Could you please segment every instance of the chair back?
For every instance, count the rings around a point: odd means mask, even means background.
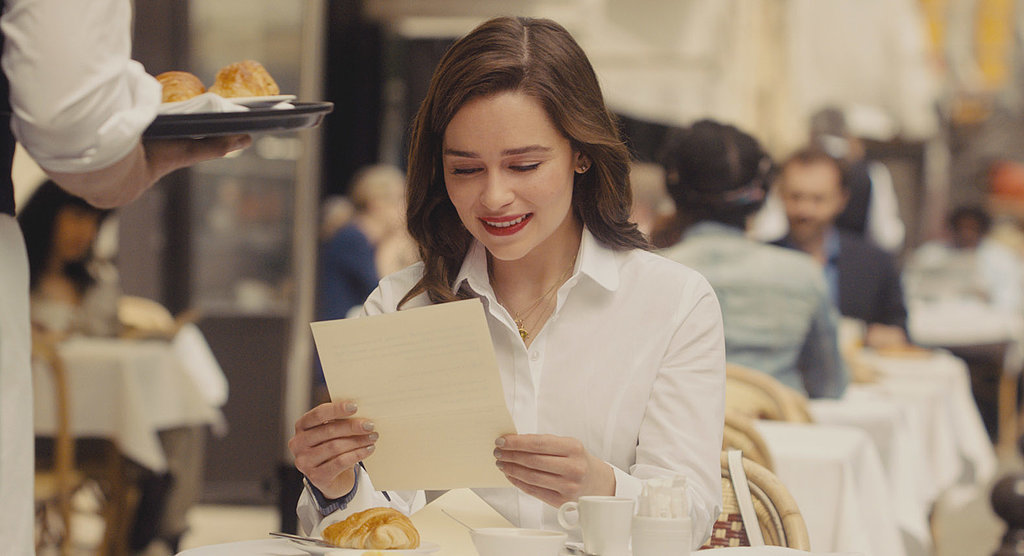
[[[807,405],[806,396],[799,392],[783,384],[769,374],[732,363],[726,363],[726,407],[739,413],[755,419],[763,419],[790,422],[808,423],[812,421]]]
[[[43,333],[34,333],[32,341],[32,358],[34,366],[46,369],[51,375],[54,391],[56,418],[56,429],[53,441],[53,459],[50,468],[37,468],[35,476],[35,489],[39,518],[44,521],[39,526],[37,546],[47,542],[49,534],[45,507],[49,504],[55,505],[61,526],[58,539],[61,555],[70,553],[72,513],[71,499],[81,480],[80,475],[76,473],[75,442],[70,430],[69,405],[69,394],[65,367],[57,349],[57,340],[51,336]]]
[[[769,470],[773,470],[773,464],[767,444],[755,427],[754,420],[733,409],[727,409],[725,413],[725,422],[722,447],[723,451],[734,450],[740,450],[745,457],[759,464]]]
[[[777,546],[809,551],[810,544],[806,526],[798,507],[786,488],[771,471],[745,457],[740,459],[744,480],[740,479],[734,482],[730,469],[728,453],[723,451],[721,457],[723,500],[723,509],[714,525],[711,537],[701,549],[709,549],[742,546],[751,546],[751,537],[748,533],[747,524],[755,520],[765,545]],[[744,521],[742,506],[747,500],[753,516]]]

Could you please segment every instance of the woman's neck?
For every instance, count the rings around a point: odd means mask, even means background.
[[[582,225],[574,224],[558,237],[553,236],[520,259],[508,261],[497,260],[488,253],[488,263],[490,279],[495,292],[502,301],[514,305],[540,296],[557,281],[564,282],[570,275],[580,246],[582,235]]]

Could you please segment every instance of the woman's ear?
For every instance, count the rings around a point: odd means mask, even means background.
[[[576,151],[575,158],[575,172],[579,174],[585,173],[589,168],[591,164],[589,157],[582,153]]]

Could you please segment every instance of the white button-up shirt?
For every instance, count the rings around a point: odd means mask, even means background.
[[[136,145],[142,132],[153,120],[161,100],[161,86],[139,63],[131,60],[131,3],[126,0],[90,0],[86,2],[69,2],[62,0],[6,0],[0,24],[4,37],[2,67],[10,83],[11,127],[15,136],[42,168],[59,172],[81,172],[102,169],[124,158]]]
[[[497,301],[488,279],[485,248],[474,243],[455,282],[455,288],[466,287],[483,300],[498,363],[506,402],[519,433],[552,434],[580,439],[587,450],[614,468],[617,496],[637,498],[646,478],[680,475],[687,477],[695,548],[706,539],[721,508],[720,458],[724,409],[725,355],[721,312],[713,290],[701,275],[684,266],[642,250],[615,251],[603,246],[584,229],[576,271],[558,291],[555,311],[527,349],[510,314]],[[423,496],[416,493],[389,493],[390,502],[371,488],[372,458],[367,463],[368,473],[360,473],[358,492],[347,508],[321,519],[307,491],[298,505],[304,531],[316,531],[365,507],[390,505],[408,513],[417,510]],[[476,489],[476,493],[515,525],[531,528],[559,529],[556,509],[512,487],[497,489]],[[422,275],[421,263],[386,277],[365,303],[366,314],[390,313]],[[424,294],[405,304],[405,308],[429,304]]]

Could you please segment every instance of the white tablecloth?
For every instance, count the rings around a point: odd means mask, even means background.
[[[1004,372],[1015,375],[1020,373],[1024,362],[1024,317],[1018,314],[1001,311],[977,300],[961,299],[946,299],[929,302],[913,301],[908,304],[908,331],[913,343],[934,347],[958,347],[1002,343],[1008,344],[1004,364]]]
[[[936,350],[926,357],[884,357],[865,352],[863,359],[876,367],[882,375],[877,383],[852,387],[848,396],[851,400],[882,399],[894,401],[907,407],[912,434],[924,440],[925,453],[930,463],[931,476],[922,477],[924,492],[931,502],[954,487],[973,489],[986,486],[996,473],[996,456],[972,395],[969,371],[962,360],[942,350]]]
[[[307,556],[311,553],[292,545],[289,541],[281,539],[243,541],[195,548],[181,552],[178,556]],[[801,556],[810,555],[810,552],[777,547],[740,547],[716,549],[712,552],[702,551],[692,552],[693,556]],[[443,548],[433,554],[437,556],[476,556],[476,551],[450,551]],[[328,551],[323,554],[338,556],[356,554],[361,552],[349,550]],[[826,553],[814,552],[819,556],[859,556],[859,553]]]
[[[929,515],[938,498],[945,495],[951,504],[979,495],[977,489],[986,487],[996,470],[995,454],[971,394],[969,374],[963,361],[941,350],[929,354],[901,357],[885,357],[867,351],[862,356],[864,361],[879,371],[879,379],[876,383],[851,385],[842,400],[811,400],[809,407],[816,424],[847,425],[864,430],[872,439],[880,456],[889,485],[890,505],[901,530],[908,538],[907,549],[910,554],[930,554],[932,549]]]
[[[226,397],[226,381],[198,330],[186,327],[187,335],[174,341],[73,338],[60,345],[59,352],[65,364],[69,386],[71,431],[74,436],[112,439],[124,455],[141,465],[156,472],[166,471],[167,463],[158,435],[159,431],[181,426],[210,425],[222,428],[224,421],[218,406]],[[41,436],[52,435],[56,429],[55,399],[51,375],[42,363],[34,369],[35,433]]]
[[[772,457],[775,473],[792,494],[807,525],[812,552],[847,552],[862,553],[868,556],[904,556],[906,552],[891,503],[888,480],[874,442],[866,432],[855,427],[758,421],[755,425],[764,438]]]

